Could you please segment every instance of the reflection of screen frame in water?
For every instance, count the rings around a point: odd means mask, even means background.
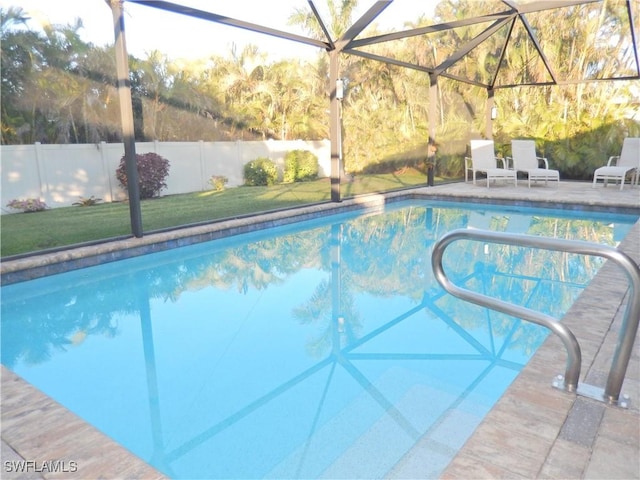
[[[404,324],[415,321],[417,313],[429,310],[430,314],[420,318],[420,322],[412,325],[409,334],[426,323],[433,329],[435,317],[444,318],[443,326],[465,341],[472,349],[463,355],[468,359],[458,358],[460,362],[476,361],[483,355],[489,369],[500,363],[509,370],[520,368],[524,362],[517,358],[503,358],[502,354],[509,353],[512,343],[505,341],[499,344],[491,337],[498,325],[505,325],[504,330],[512,336],[524,336],[517,322],[508,324],[506,319],[492,314],[476,313],[462,319],[454,319],[452,315],[459,311],[447,301],[434,284],[411,274],[412,270],[428,265],[429,248],[439,233],[426,234],[422,225],[430,224],[450,228],[450,223],[461,221],[460,215],[452,214],[449,219],[445,219],[432,209],[426,208],[424,204],[417,202],[415,207],[400,215],[400,205],[387,210],[383,215],[397,216],[394,225],[407,225],[418,216],[421,222],[415,225],[416,238],[410,249],[405,239],[403,246],[394,244],[397,240],[390,226],[382,227],[378,215],[370,215],[365,218],[349,215],[342,217],[330,227],[320,227],[323,223],[330,224],[330,218],[309,223],[318,231],[315,237],[294,247],[292,242],[281,241],[277,249],[273,248],[274,242],[269,240],[271,232],[262,232],[258,235],[246,235],[216,243],[215,249],[210,245],[199,245],[185,249],[182,253],[188,253],[187,260],[178,262],[175,257],[177,252],[167,252],[138,261],[134,260],[102,267],[110,280],[95,277],[95,269],[73,272],[64,275],[77,279],[76,294],[85,286],[90,286],[98,292],[110,281],[115,284],[128,284],[132,287],[123,289],[117,299],[107,299],[98,295],[89,301],[74,294],[73,288],[62,304],[55,307],[72,319],[92,308],[95,313],[93,320],[75,331],[56,336],[62,343],[58,345],[71,351],[73,344],[87,341],[87,337],[117,335],[119,327],[124,332],[124,327],[100,315],[110,302],[116,302],[122,308],[129,308],[140,314],[141,324],[135,340],[141,341],[145,360],[142,373],[146,379],[143,385],[132,385],[132,389],[147,387],[158,395],[148,395],[147,413],[158,422],[156,427],[150,426],[144,433],[151,437],[161,435],[148,444],[148,439],[140,449],[129,447],[153,463],[152,456],[162,461],[153,464],[168,473],[180,475],[173,467],[184,468],[184,463],[194,463],[193,458],[188,455],[181,457],[182,453],[204,447],[211,436],[220,435],[223,439],[225,431],[250,419],[257,420],[256,413],[262,409],[268,410],[272,400],[279,395],[283,396],[295,391],[301,382],[317,379],[319,375],[326,375],[324,387],[318,390],[328,396],[331,392],[329,379],[336,379],[336,371],[363,387],[371,403],[386,412],[388,422],[383,424],[389,429],[389,422],[405,432],[411,432],[411,422],[404,414],[394,407],[394,403],[382,386],[381,376],[371,376],[364,366],[367,362],[380,364],[388,359],[410,362],[436,362],[449,353],[444,352],[430,353],[411,351],[393,351],[379,352],[373,347],[367,349],[362,347],[374,345],[376,339],[393,333]],[[160,301],[173,302],[173,297],[188,296],[195,292],[210,289],[210,284],[191,278],[172,283],[169,266],[187,267],[185,262],[190,259],[195,263],[203,255],[209,255],[211,259],[210,267],[220,266],[220,252],[229,247],[242,251],[244,256],[236,256],[244,259],[243,268],[260,267],[259,276],[249,277],[247,282],[234,281],[226,283],[234,290],[253,293],[253,300],[268,288],[276,288],[263,283],[267,272],[274,285],[287,281],[285,277],[290,266],[303,264],[310,251],[315,248],[317,262],[322,263],[326,283],[320,291],[323,308],[327,309],[318,323],[324,323],[319,330],[309,329],[310,338],[316,343],[324,341],[322,335],[326,334],[329,342],[328,351],[323,351],[324,358],[319,361],[310,362],[305,369],[254,396],[254,400],[238,406],[226,417],[208,425],[202,425],[198,434],[176,446],[162,437],[163,393],[167,399],[166,391],[158,378],[169,365],[161,363],[162,367],[157,371],[158,350],[162,362],[166,360],[162,351],[166,344],[154,342],[163,326],[152,315]],[[521,295],[522,290],[540,292],[544,285],[540,286],[541,282],[531,286],[523,285],[519,291],[513,286],[519,283],[535,282],[527,272],[502,272],[500,261],[506,259],[525,259],[521,264],[528,265],[531,260],[525,253],[507,253],[503,251],[489,251],[486,255],[483,248],[478,252],[483,261],[466,262],[468,249],[463,247],[455,257],[460,266],[473,268],[459,271],[459,275],[466,280],[468,285],[480,284],[479,279],[488,275],[493,279],[491,288],[507,292],[511,295]],[[360,304],[377,306],[376,297],[386,294],[406,295],[409,300],[414,302],[412,306],[358,334],[357,329],[362,327],[353,313],[354,299],[348,297],[353,294],[344,288],[350,282],[359,289],[370,288],[370,292],[360,300]],[[30,287],[17,285],[13,288],[18,298],[22,288],[22,302],[34,303],[33,286],[37,286],[38,296],[46,296],[63,287],[58,277],[54,279],[35,281]],[[451,402],[442,411],[459,413],[453,406],[465,405],[468,396],[477,394],[474,390],[475,380],[467,378],[467,383],[450,398]],[[321,405],[327,406],[329,401],[321,395],[313,401],[313,408],[309,407],[310,420],[309,431],[319,431],[321,420]],[[401,273],[390,276],[385,267],[375,262],[382,255],[393,256],[395,263],[402,263],[405,269]],[[504,216],[490,214],[482,216],[497,228],[514,228],[515,223],[508,222],[503,226]],[[442,388],[446,385],[452,390],[455,386],[447,380],[456,374],[446,370],[438,376],[438,372],[433,373]],[[246,241],[257,237],[265,244],[264,253],[260,255]],[[145,284],[148,291],[145,295],[139,293],[128,296],[124,293],[137,284]],[[300,243],[301,226],[287,228],[289,237]],[[154,282],[149,282],[150,273],[141,265],[151,259],[155,269]],[[219,281],[221,277],[211,277],[212,271],[200,265],[199,274],[210,272],[202,278],[209,281]],[[435,434],[436,429],[445,425],[452,428],[447,419],[439,417],[430,432]],[[274,330],[265,341],[277,344],[283,332]],[[331,465],[337,466],[340,462],[335,453],[325,449],[323,454],[333,459]],[[302,317],[314,307],[306,302],[301,308],[301,322],[310,320]],[[296,459],[301,460],[304,451],[309,455],[305,442],[300,442]],[[273,258],[278,267],[263,268],[265,258]],[[370,228],[351,228],[344,226],[350,222],[354,224],[370,223]],[[362,261],[361,253],[373,254],[374,260],[368,264]],[[140,365],[119,365],[123,371],[141,369]],[[92,348],[103,348],[109,340],[97,343],[94,338],[88,338],[93,341]],[[124,265],[132,272],[123,278],[118,276]],[[295,418],[294,410],[300,407],[292,400],[289,417]],[[353,241],[358,237],[365,242],[359,248],[354,247]],[[41,317],[46,319],[47,310],[51,311],[52,306],[48,301]],[[484,335],[476,338],[483,324],[489,326]],[[435,400],[415,408],[435,407]],[[548,288],[554,288],[558,283],[554,279],[546,284]],[[441,447],[452,448],[443,437]],[[149,294],[159,294],[158,300],[151,301]],[[568,265],[567,260],[562,258],[554,261]],[[174,330],[174,338],[178,341],[180,332]],[[322,247],[314,243],[319,239],[323,239]],[[184,311],[176,309],[175,314],[185,315]],[[3,310],[8,299],[3,294]],[[165,463],[172,460],[177,464],[172,466]],[[460,443],[457,437],[448,441]],[[580,288],[577,281],[571,288]],[[3,320],[3,339],[6,327]],[[276,472],[276,466],[272,466],[272,474]],[[367,474],[381,473],[367,470]],[[427,282],[420,284],[416,290],[416,282]],[[555,307],[561,302],[551,302]],[[518,222],[518,228],[522,228],[522,222]],[[528,345],[526,349],[533,349],[533,345]],[[460,211],[460,206],[456,204],[455,209]],[[189,394],[186,388],[182,395]],[[125,322],[125,316],[118,321]],[[612,219],[608,215],[607,224]],[[427,265],[419,265],[418,260]],[[538,335],[544,338],[545,332]],[[354,431],[364,432],[353,427]],[[444,434],[441,428],[437,433]],[[539,298],[548,298],[545,294]],[[5,353],[3,340],[3,358]],[[349,334],[356,339],[349,339]],[[272,328],[273,324],[264,326]],[[336,441],[336,447],[341,443]],[[372,321],[367,317],[366,322]],[[254,350],[262,347],[256,346]]]

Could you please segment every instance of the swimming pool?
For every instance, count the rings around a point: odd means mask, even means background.
[[[4,287],[2,293],[2,363],[165,473],[176,478],[284,478],[309,477],[376,478],[392,473],[412,446],[424,449],[423,476],[434,477],[442,470],[546,336],[544,330],[445,296],[430,273],[430,246],[444,232],[464,226],[587,239],[613,245],[638,217],[570,214],[564,212],[411,202],[395,205],[376,215],[347,214],[288,227],[230,238]],[[599,260],[548,252],[460,243],[445,265],[460,284],[560,317],[599,268]]]

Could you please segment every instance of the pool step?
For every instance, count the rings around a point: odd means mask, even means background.
[[[400,368],[391,368],[376,381],[373,388],[377,391],[362,392],[335,416],[317,429],[311,438],[296,449],[264,477],[269,478],[299,477],[310,478],[381,478],[391,472],[397,475],[415,478],[431,478],[443,469],[480,421],[481,416],[459,409],[448,409],[458,399],[454,394],[416,383],[408,389],[397,380],[403,376]],[[394,406],[382,405],[378,394],[382,392],[399,392],[406,389]]]

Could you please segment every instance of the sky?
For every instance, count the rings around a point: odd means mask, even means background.
[[[145,58],[149,52],[157,49],[171,58],[200,59],[215,54],[227,55],[233,43],[239,48],[248,43],[258,45],[262,51],[275,58],[316,55],[317,50],[312,47],[180,15],[124,1],[128,53],[140,58]],[[27,26],[36,30],[41,24],[74,24],[76,18],[81,18],[83,25],[80,35],[83,40],[100,46],[114,43],[111,9],[104,0],[0,0],[0,7],[6,10],[9,6],[20,7],[32,18]],[[299,34],[304,33],[286,24],[287,17],[297,8],[309,9],[307,0],[174,0],[172,1],[214,13]],[[394,0],[376,20],[381,28],[400,28],[405,21],[415,20],[421,14],[430,15],[437,0]],[[353,17],[355,21],[373,4],[374,0],[360,0],[360,6]],[[317,0],[316,5],[323,17],[329,19],[323,10],[325,1]]]

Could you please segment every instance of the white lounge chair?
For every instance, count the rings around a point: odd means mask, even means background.
[[[504,168],[500,168],[496,165],[498,160],[495,156],[494,142],[491,140],[471,140],[471,157],[465,157],[465,181],[468,181],[468,175],[470,170],[472,172],[473,184],[476,185],[476,172],[486,173],[487,183],[487,188],[489,188],[491,180],[513,180],[517,187],[517,176],[515,170],[508,169],[505,159],[500,159]]]
[[[559,183],[559,170],[549,169],[548,160],[544,157],[540,157],[536,156],[536,152],[535,141],[531,140],[511,140],[512,149],[513,169],[517,172],[522,172],[526,174],[528,178],[528,186],[531,187],[531,181],[536,182],[543,179],[546,186],[549,180],[555,181]],[[541,168],[541,162],[544,162],[544,168]]]
[[[624,140],[620,156],[611,156],[606,166],[601,167],[595,170],[592,187],[596,186],[597,180],[602,179],[605,188],[609,180],[620,181],[620,190],[622,190],[627,176],[631,175],[631,186],[635,185],[638,181],[640,173],[640,138],[635,138],[627,137]]]

